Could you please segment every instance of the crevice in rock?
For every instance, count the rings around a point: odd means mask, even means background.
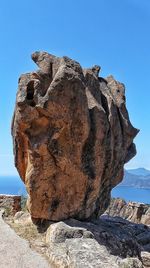
[[[58,198],[56,199],[54,199],[51,204],[51,211],[53,211],[53,212],[58,208],[60,201]]]
[[[85,206],[85,212],[86,210],[86,205],[90,195],[93,190],[93,186],[92,183],[89,182],[88,186],[87,187],[84,199],[83,206],[84,208]]]
[[[82,167],[83,171],[87,176],[88,174],[89,179],[95,179],[96,176],[95,171],[95,154],[94,149],[96,138],[96,130],[95,115],[95,111],[96,110],[92,109],[90,110],[89,110],[90,128],[89,135],[83,147],[82,156]]]
[[[34,107],[36,105],[34,99],[34,81],[31,80],[28,84],[27,87],[27,95],[26,96],[27,102],[30,106]]]
[[[108,103],[107,99],[104,94],[101,93],[101,102],[102,106],[104,109],[107,115],[108,118],[109,116],[109,112]]]
[[[108,83],[106,79],[102,77],[98,77],[99,82],[101,83],[102,82],[106,83],[107,86]]]
[[[105,161],[103,173],[101,177],[101,184],[99,194],[96,203],[96,208],[92,216],[90,217],[97,218],[101,213],[101,212],[105,211],[110,201],[111,183],[110,177],[111,161],[111,153],[109,145],[110,143],[111,138],[111,134],[110,127],[107,132],[105,140],[103,146],[104,144],[105,148],[109,148],[109,150],[107,149],[105,153]],[[107,199],[106,197],[107,195]]]
[[[58,163],[58,159],[57,158],[61,155],[61,151],[59,147],[58,141],[55,139],[49,139],[47,147],[50,155],[52,158],[56,167],[59,169]]]
[[[117,106],[117,110],[119,119],[120,125],[122,136],[123,138],[124,136],[124,128],[122,120],[123,120],[119,109]]]

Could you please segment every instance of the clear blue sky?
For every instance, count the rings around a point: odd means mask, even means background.
[[[0,46],[0,149],[0,175],[6,175],[17,174],[13,164],[12,142],[10,132],[10,127],[16,96],[18,78],[20,74],[30,71],[36,68],[30,57],[31,52],[38,50],[44,50],[56,55],[61,56],[66,55],[80,62],[83,66],[88,67],[95,64],[99,64],[102,68],[101,76],[105,76],[112,74],[126,85],[127,105],[132,123],[141,130],[135,141],[137,145],[138,154],[127,166],[131,168],[143,166],[150,169],[150,63],[150,0],[83,0],[28,0],[24,1],[16,0],[12,1],[4,0],[0,0],[0,33],[1,37]]]

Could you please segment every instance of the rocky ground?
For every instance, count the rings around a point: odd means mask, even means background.
[[[3,268],[46,268],[51,267],[47,260],[35,251],[31,250],[29,243],[25,240],[21,238],[15,233],[13,229],[8,226],[4,221],[2,217],[3,212],[4,211],[0,210],[0,267]]]
[[[48,258],[52,266],[58,268],[82,268],[87,267],[92,268],[99,268],[103,267],[108,268],[116,267],[129,268],[146,268],[150,267],[150,229],[148,225],[134,223],[119,217],[113,217],[106,215],[101,216],[99,220],[83,221],[72,219],[55,223],[48,221],[39,223],[36,227],[32,222],[30,216],[27,212],[19,212],[13,217],[6,217],[5,220],[19,235],[29,241],[30,247],[35,250],[46,258]]]
[[[120,198],[112,198],[109,206],[106,212],[106,214],[107,214],[114,217],[114,216],[118,216],[131,221],[135,223],[142,223],[148,225],[150,225],[150,205],[148,204],[133,202],[128,202],[128,203],[124,200]]]

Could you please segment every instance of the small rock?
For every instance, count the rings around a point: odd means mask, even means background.
[[[47,229],[46,238],[46,242],[49,243],[60,243],[65,242],[66,239],[77,238],[93,238],[93,234],[89,231],[84,228],[75,227],[71,227],[66,224],[63,222],[59,222],[57,223],[51,224],[49,228]]]
[[[140,260],[136,258],[127,258],[125,259],[124,259],[120,262],[119,267],[120,268],[143,268],[143,266]]]
[[[150,268],[150,252],[148,252],[142,251],[141,254],[142,261],[145,268]]]
[[[23,223],[25,225],[31,223],[32,223],[31,217],[30,213],[21,211],[20,211],[16,213],[14,217],[14,223],[18,223],[16,224],[21,223],[19,224]]]

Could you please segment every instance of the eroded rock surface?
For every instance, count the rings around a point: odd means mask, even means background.
[[[113,217],[102,215],[98,220],[82,221],[71,219],[54,223],[51,221],[43,221],[37,231],[35,226],[29,218],[29,213],[23,212],[18,212],[14,218],[10,218],[9,224],[16,230],[19,235],[29,240],[30,247],[38,252],[43,254],[47,257],[52,267],[59,268],[80,268],[84,267],[103,268],[146,268],[150,268],[150,249],[149,245],[150,239],[150,229],[147,225],[134,223],[118,217]]]
[[[14,146],[15,164],[21,177],[25,184],[29,194],[28,207],[33,219],[44,219],[59,220],[74,217],[80,219],[84,219],[102,214],[106,209],[109,203],[111,189],[119,183],[123,177],[123,169],[124,163],[128,162],[136,153],[136,151],[133,139],[139,131],[131,125],[125,103],[125,88],[123,84],[117,81],[111,76],[105,79],[98,76],[100,66],[95,66],[89,69],[82,69],[79,63],[66,57],[59,58],[44,52],[35,52],[32,56],[33,61],[38,65],[40,69],[36,71],[22,75],[19,80],[19,85],[12,127],[12,131]]]
[[[17,195],[4,195],[0,194],[0,209],[5,209],[5,213],[7,214],[8,213],[14,215],[19,211],[21,210],[21,196]]]
[[[99,245],[95,239],[91,232],[84,228],[75,227],[71,227],[66,224],[62,222],[60,222],[51,225],[47,231],[46,240],[49,246],[47,251],[47,255],[52,265],[57,268],[77,268],[84,267],[91,268],[89,267],[101,268],[105,265],[106,268],[113,267],[118,268],[117,261],[118,257],[110,255],[105,246]]]
[[[148,250],[146,250],[146,241],[138,239],[140,236],[144,237],[148,237],[150,233],[149,227],[145,225],[135,224],[123,219],[115,217],[116,218],[102,216],[99,220],[89,222],[85,222],[72,219],[62,222],[51,224],[46,233],[46,240],[48,247],[46,252],[51,264],[58,268],[78,268],[82,267],[107,268],[143,268],[148,267],[150,258]]]
[[[118,216],[131,221],[135,223],[142,223],[148,225],[150,225],[150,205],[142,203],[134,202],[127,202],[124,200],[120,198],[112,198],[109,206],[105,213],[109,215],[110,216]]]

